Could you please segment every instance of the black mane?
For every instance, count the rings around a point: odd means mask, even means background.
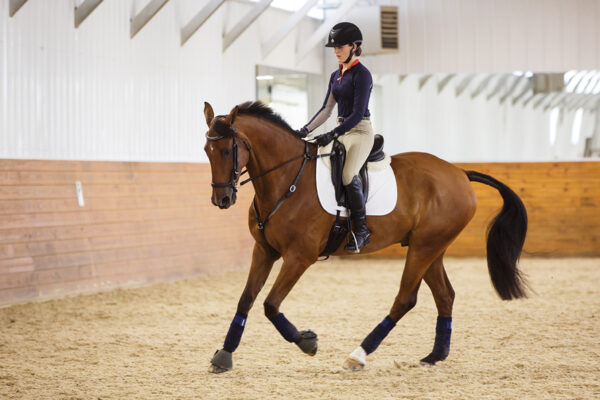
[[[260,101],[248,101],[239,105],[238,106],[238,114],[250,114],[255,115],[268,120],[280,126],[296,136],[300,137],[296,131],[277,113],[267,105]]]
[[[248,114],[257,116],[263,118],[276,124],[288,131],[290,133],[297,137],[302,138],[303,136],[293,129],[283,118],[267,105],[260,101],[248,101],[238,105],[238,114]],[[224,122],[220,119],[226,117],[226,115],[220,115],[213,119],[213,129],[220,135],[224,137],[232,137],[234,134],[233,130]]]

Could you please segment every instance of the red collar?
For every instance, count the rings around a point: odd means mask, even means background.
[[[341,82],[341,78],[342,78],[344,73],[349,70],[354,66],[358,64],[359,63],[359,59],[357,59],[345,70],[347,71],[342,71],[343,67],[343,64],[339,64],[340,77],[339,79]]]

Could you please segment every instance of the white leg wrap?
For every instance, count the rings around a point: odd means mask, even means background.
[[[363,365],[363,366],[366,365],[366,357],[367,355],[364,349],[360,346],[358,346],[351,354],[350,352],[349,358],[355,360]]]

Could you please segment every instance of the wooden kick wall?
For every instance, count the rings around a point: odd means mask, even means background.
[[[217,272],[249,265],[253,240],[247,228],[248,208],[253,193],[251,188],[243,190],[237,204],[228,210],[220,210],[210,203],[210,170],[208,164],[168,163],[93,162],[0,160],[0,305],[36,298],[42,298],[109,287],[146,283],[189,276],[205,272]],[[85,207],[78,205],[75,181],[81,181]]]
[[[493,176],[513,189],[522,199],[528,212],[529,226],[524,248],[524,256],[566,256],[571,255],[600,256],[600,162],[538,162],[534,163],[460,163],[455,165],[466,170],[473,170]],[[449,248],[447,254],[453,256],[485,256],[486,228],[502,207],[503,201],[497,189],[473,181],[472,186],[476,192],[478,203],[476,214],[470,223]],[[406,255],[406,248],[394,246],[377,253],[385,255]]]
[[[210,167],[206,164],[0,160],[0,305],[110,287],[152,282],[249,266],[253,241],[247,229],[248,208],[253,194],[250,184],[242,189],[237,204],[228,210],[220,210],[210,204]],[[600,256],[600,162],[459,164],[463,168],[488,173],[512,187],[522,198],[529,212],[530,226],[525,246],[526,254],[547,256],[578,255]],[[485,227],[501,207],[502,199],[496,190],[479,183],[472,183],[478,198],[478,209],[474,219],[448,251],[451,256],[483,256],[485,252]],[[85,204],[83,208],[78,205],[75,182],[81,181]],[[406,249],[393,247],[379,253],[386,255],[403,255]]]

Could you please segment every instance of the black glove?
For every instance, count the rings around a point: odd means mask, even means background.
[[[301,138],[305,138],[308,134],[309,133],[307,128],[305,127],[300,128],[300,129],[295,131],[296,135]]]
[[[322,134],[314,138],[316,142],[319,146],[323,147],[327,145],[336,138],[338,137],[337,133],[333,132],[335,131],[331,131],[324,134]]]

